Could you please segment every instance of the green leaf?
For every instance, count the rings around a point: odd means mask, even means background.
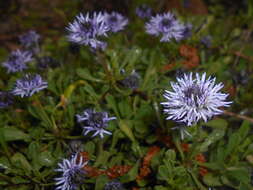
[[[163,186],[159,185],[160,186],[155,186],[155,189],[153,190],[169,190],[169,189]]]
[[[215,128],[222,129],[223,129],[227,128],[228,124],[228,122],[226,120],[222,119],[218,119],[220,118],[211,120],[204,124],[204,125]]]
[[[101,155],[100,153],[98,158],[97,156],[97,159],[94,165],[94,167],[97,167],[101,165],[102,166],[103,166],[105,162],[106,164],[108,160],[111,154],[111,153],[107,151],[103,151],[102,153],[101,151]]]
[[[250,177],[249,172],[247,168],[237,167],[229,167],[231,168],[227,168],[227,173],[226,171],[227,176],[229,176],[233,178],[238,180],[239,181],[245,184],[248,184],[250,181]]]
[[[119,126],[121,130],[122,131],[123,131],[126,136],[132,141],[134,142],[135,140],[135,138],[132,131],[131,126],[131,122],[124,120],[120,120],[119,122]]]
[[[12,156],[11,161],[13,164],[14,165],[19,168],[24,170],[25,171],[29,174],[32,170],[32,167],[31,166],[24,155],[18,152]]]
[[[120,176],[120,181],[123,183],[127,183],[131,181],[134,181],[136,178],[138,174],[138,170],[140,163],[140,161],[137,161],[136,163],[131,169],[128,173],[121,177]]]
[[[101,176],[97,177],[95,186],[95,190],[104,190],[104,188],[105,184],[109,181],[107,176],[105,175],[99,175]]]
[[[250,129],[250,122],[246,120],[244,120],[239,130],[238,131],[239,137],[240,135],[241,140],[244,140],[248,134]]]
[[[129,101],[128,103],[126,99],[124,100],[120,102],[119,102],[118,106],[122,117],[128,119],[130,119],[132,115],[133,112],[129,103]]]
[[[39,161],[40,165],[45,166],[51,166],[53,165],[55,160],[52,156],[50,152],[46,151],[48,152],[43,152],[39,154],[38,159],[38,163]]]
[[[210,173],[206,174],[203,178],[204,183],[208,186],[221,186],[222,184],[220,180],[220,177],[216,175],[214,175]]]
[[[76,71],[77,75],[83,79],[89,80],[90,81],[99,82],[103,82],[103,81],[96,78],[92,76],[91,75],[88,69],[84,68],[78,68]]]
[[[105,99],[106,99],[107,102],[109,107],[113,110],[117,117],[118,118],[120,118],[120,115],[117,108],[117,104],[115,98],[111,95],[107,95]]]
[[[91,141],[90,141],[86,143],[84,147],[84,150],[90,154],[88,155],[93,155],[95,151],[95,144]]]
[[[209,146],[215,142],[221,139],[225,134],[225,130],[217,129],[215,129],[205,140],[200,146],[199,151],[202,152],[206,151]]]
[[[238,133],[235,133],[231,135],[229,139],[228,144],[225,151],[225,157],[229,156],[232,152],[233,151],[235,151],[236,147],[237,149],[240,142],[240,137]]]
[[[171,150],[167,150],[165,153],[165,159],[169,161],[175,161],[176,159],[176,155],[175,151],[170,149]]]
[[[11,181],[15,184],[25,183],[29,183],[29,180],[26,179],[19,176],[16,176],[12,178]]]
[[[29,135],[14,127],[3,127],[2,129],[1,127],[1,132],[4,136],[4,139],[7,141],[25,140],[29,139]]]

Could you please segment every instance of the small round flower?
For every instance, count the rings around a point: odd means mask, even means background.
[[[107,183],[106,184],[104,188],[104,190],[124,190],[124,188],[121,182],[114,180],[115,181],[111,181]]]
[[[121,14],[116,12],[111,12],[113,13],[106,13],[104,14],[105,18],[105,22],[107,25],[110,31],[115,33],[116,32],[123,30],[124,28],[128,23],[128,19]]]
[[[83,183],[84,177],[86,173],[83,168],[86,164],[87,166],[87,162],[84,162],[82,156],[78,157],[78,154],[74,154],[76,155],[72,155],[72,157],[70,160],[66,159],[63,159],[62,163],[58,163],[59,168],[54,171],[61,172],[61,177],[55,178],[56,183],[56,190],[75,190],[77,189],[79,185]]]
[[[24,51],[17,50],[13,51],[12,51],[7,60],[8,61],[6,61],[2,63],[5,68],[6,68],[8,73],[12,73],[22,71],[27,68],[27,67],[26,63],[32,61],[32,53],[28,51]]]
[[[137,7],[135,11],[137,16],[143,19],[146,18],[148,18],[152,16],[152,9],[148,6],[145,4],[140,5],[139,7]]]
[[[107,36],[107,32],[110,30],[105,22],[104,14],[100,13],[93,13],[91,16],[88,12],[85,16],[81,12],[72,23],[71,22],[67,28],[68,32],[69,30],[68,40],[71,42],[81,45],[86,45],[92,48],[93,49],[103,49],[106,47],[106,43],[98,39],[103,36]]]
[[[7,107],[13,104],[13,96],[10,92],[0,91],[0,109],[6,108]]]
[[[186,24],[185,25],[183,33],[183,38],[181,39],[186,39],[191,37],[192,35],[192,26],[193,28],[192,24],[188,23]]]
[[[27,48],[30,48],[37,45],[40,38],[40,35],[35,32],[36,31],[30,30],[32,31],[28,31],[27,33],[20,36],[19,35],[19,39],[22,45]]]
[[[92,137],[99,135],[102,139],[104,136],[104,134],[112,135],[110,134],[112,133],[104,129],[108,126],[108,122],[117,118],[115,117],[108,117],[108,113],[106,112],[97,112],[94,110],[90,109],[86,109],[83,113],[82,115],[76,115],[77,117],[78,122],[82,122],[84,123],[83,130],[84,135],[86,135],[90,132],[94,131],[94,133]]]
[[[157,36],[161,35],[162,36],[160,40],[162,42],[168,42],[172,40],[173,39],[177,41],[178,41],[182,40],[184,36],[185,26],[178,21],[175,16],[175,15],[169,12],[167,13],[162,14],[158,14],[155,16],[151,17],[150,21],[146,23],[146,31],[147,33],[152,35]]]
[[[139,86],[140,77],[139,74],[134,71],[131,74],[119,82],[123,83],[121,84],[124,86],[133,90],[137,89]]]
[[[178,122],[182,122],[189,126],[197,123],[202,118],[205,122],[213,116],[221,114],[223,111],[218,107],[228,107],[232,102],[225,101],[229,94],[219,92],[223,87],[223,83],[215,84],[216,78],[212,78],[210,77],[206,79],[206,72],[201,76],[197,73],[194,79],[192,73],[189,74],[186,74],[182,77],[177,77],[177,83],[171,82],[171,84],[173,91],[165,91],[164,96],[168,101],[160,103],[165,107],[164,112],[168,115],[167,120],[174,120]]]
[[[31,96],[35,93],[40,91],[46,88],[47,88],[48,84],[47,82],[43,81],[40,75],[38,74],[34,75],[28,74],[27,73],[24,77],[16,81],[14,90],[11,92],[15,95],[19,95],[23,98],[25,96]]]
[[[212,37],[209,35],[202,37],[201,40],[200,40],[202,44],[208,48],[210,48],[212,44]]]
[[[45,56],[38,58],[38,65],[37,65],[40,70],[44,70],[48,68],[55,68],[61,64],[57,61],[57,60],[50,56]]]

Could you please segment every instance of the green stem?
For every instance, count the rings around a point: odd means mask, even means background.
[[[97,144],[97,150],[96,155],[97,153],[97,157],[98,159],[103,152],[103,146],[104,140],[102,139],[98,139]]]

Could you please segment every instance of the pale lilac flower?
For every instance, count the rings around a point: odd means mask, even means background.
[[[123,30],[128,23],[128,19],[121,14],[116,12],[111,12],[113,13],[108,14],[110,13],[104,13],[105,18],[105,22],[107,25],[110,31],[115,33],[116,32]]]
[[[10,92],[4,91],[0,91],[0,109],[6,108],[7,107],[11,105],[12,103],[13,105],[13,96]]]
[[[164,112],[168,115],[167,120],[174,120],[178,122],[182,122],[189,126],[196,124],[202,118],[205,122],[209,119],[215,115],[219,115],[223,112],[219,107],[228,107],[233,102],[227,102],[226,99],[229,95],[224,93],[218,92],[225,86],[221,83],[215,84],[216,78],[212,78],[210,77],[206,79],[206,72],[201,76],[197,73],[194,79],[192,73],[186,74],[182,77],[178,77],[176,83],[172,82],[171,81],[172,91],[165,90],[164,96],[167,101],[160,103],[165,107]]]
[[[114,180],[113,181],[107,182],[104,188],[104,190],[124,190],[124,188],[121,182]]]
[[[6,68],[8,73],[11,73],[23,71],[25,69],[27,69],[27,67],[26,63],[32,61],[32,53],[28,51],[26,51],[14,50],[16,51],[12,51],[7,60],[8,61],[6,61],[2,63],[4,68]]]
[[[152,9],[148,6],[145,4],[140,5],[139,7],[137,7],[135,11],[137,16],[143,19],[146,18],[148,18],[152,16]]]
[[[22,98],[25,96],[31,96],[35,93],[40,91],[46,88],[47,88],[48,84],[47,82],[43,81],[40,75],[38,74],[34,75],[30,74],[26,74],[23,78],[19,79],[16,81],[14,90],[11,92],[15,95],[18,95],[22,97]]]
[[[200,41],[202,41],[200,42],[208,48],[210,48],[212,43],[211,40],[212,42],[212,37],[209,35],[202,37]]]
[[[192,35],[192,26],[193,28],[192,24],[188,23],[186,24],[185,25],[183,33],[183,38],[181,39],[186,39],[191,37]]]
[[[86,173],[83,168],[88,163],[83,161],[83,157],[82,156],[78,157],[78,153],[74,155],[73,154],[70,160],[67,159],[63,159],[62,163],[58,163],[59,168],[54,171],[56,171],[61,173],[61,177],[55,178],[56,183],[56,190],[76,190],[80,184],[82,184]]]
[[[102,37],[107,35],[108,30],[109,32],[109,28],[105,22],[105,18],[104,14],[100,13],[96,13],[90,14],[88,13],[84,15],[81,12],[72,23],[71,22],[67,28],[68,32],[69,30],[68,39],[69,41],[81,45],[85,45],[90,47],[93,49],[105,49],[106,45],[107,44],[99,39]]]
[[[155,36],[160,36],[161,34],[161,38],[160,41],[163,42],[168,42],[174,39],[174,40],[178,41],[182,40],[184,36],[185,26],[178,21],[175,16],[175,15],[169,12],[167,13],[162,14],[158,14],[155,16],[151,17],[150,21],[146,23],[146,31],[147,33]]]
[[[138,88],[139,86],[140,79],[140,75],[134,71],[131,74],[119,82],[123,84],[122,85],[126,87],[134,90]]]
[[[30,48],[37,45],[39,41],[40,37],[41,36],[34,31],[32,30],[28,32],[27,33],[20,36],[19,35],[19,39],[22,45],[27,48]]]
[[[82,123],[82,122],[84,123],[83,130],[83,134],[86,135],[90,132],[94,131],[94,135],[93,133],[92,137],[99,135],[102,139],[104,136],[104,134],[112,135],[110,134],[112,133],[104,129],[107,127],[108,127],[108,122],[117,118],[115,117],[109,117],[107,112],[97,112],[94,110],[90,109],[86,109],[81,115],[76,115],[77,117],[78,122]]]

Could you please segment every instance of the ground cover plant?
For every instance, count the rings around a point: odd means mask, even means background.
[[[66,190],[196,190],[252,190],[253,162],[252,105],[253,91],[252,84],[253,40],[253,4],[250,0],[238,2],[219,0],[202,1],[198,0],[166,1],[96,1],[84,2],[80,0],[52,2],[44,0],[33,6],[24,0],[1,3],[3,15],[0,19],[8,21],[1,23],[4,32],[0,33],[0,75],[0,189],[9,190],[45,190],[49,189]]]

